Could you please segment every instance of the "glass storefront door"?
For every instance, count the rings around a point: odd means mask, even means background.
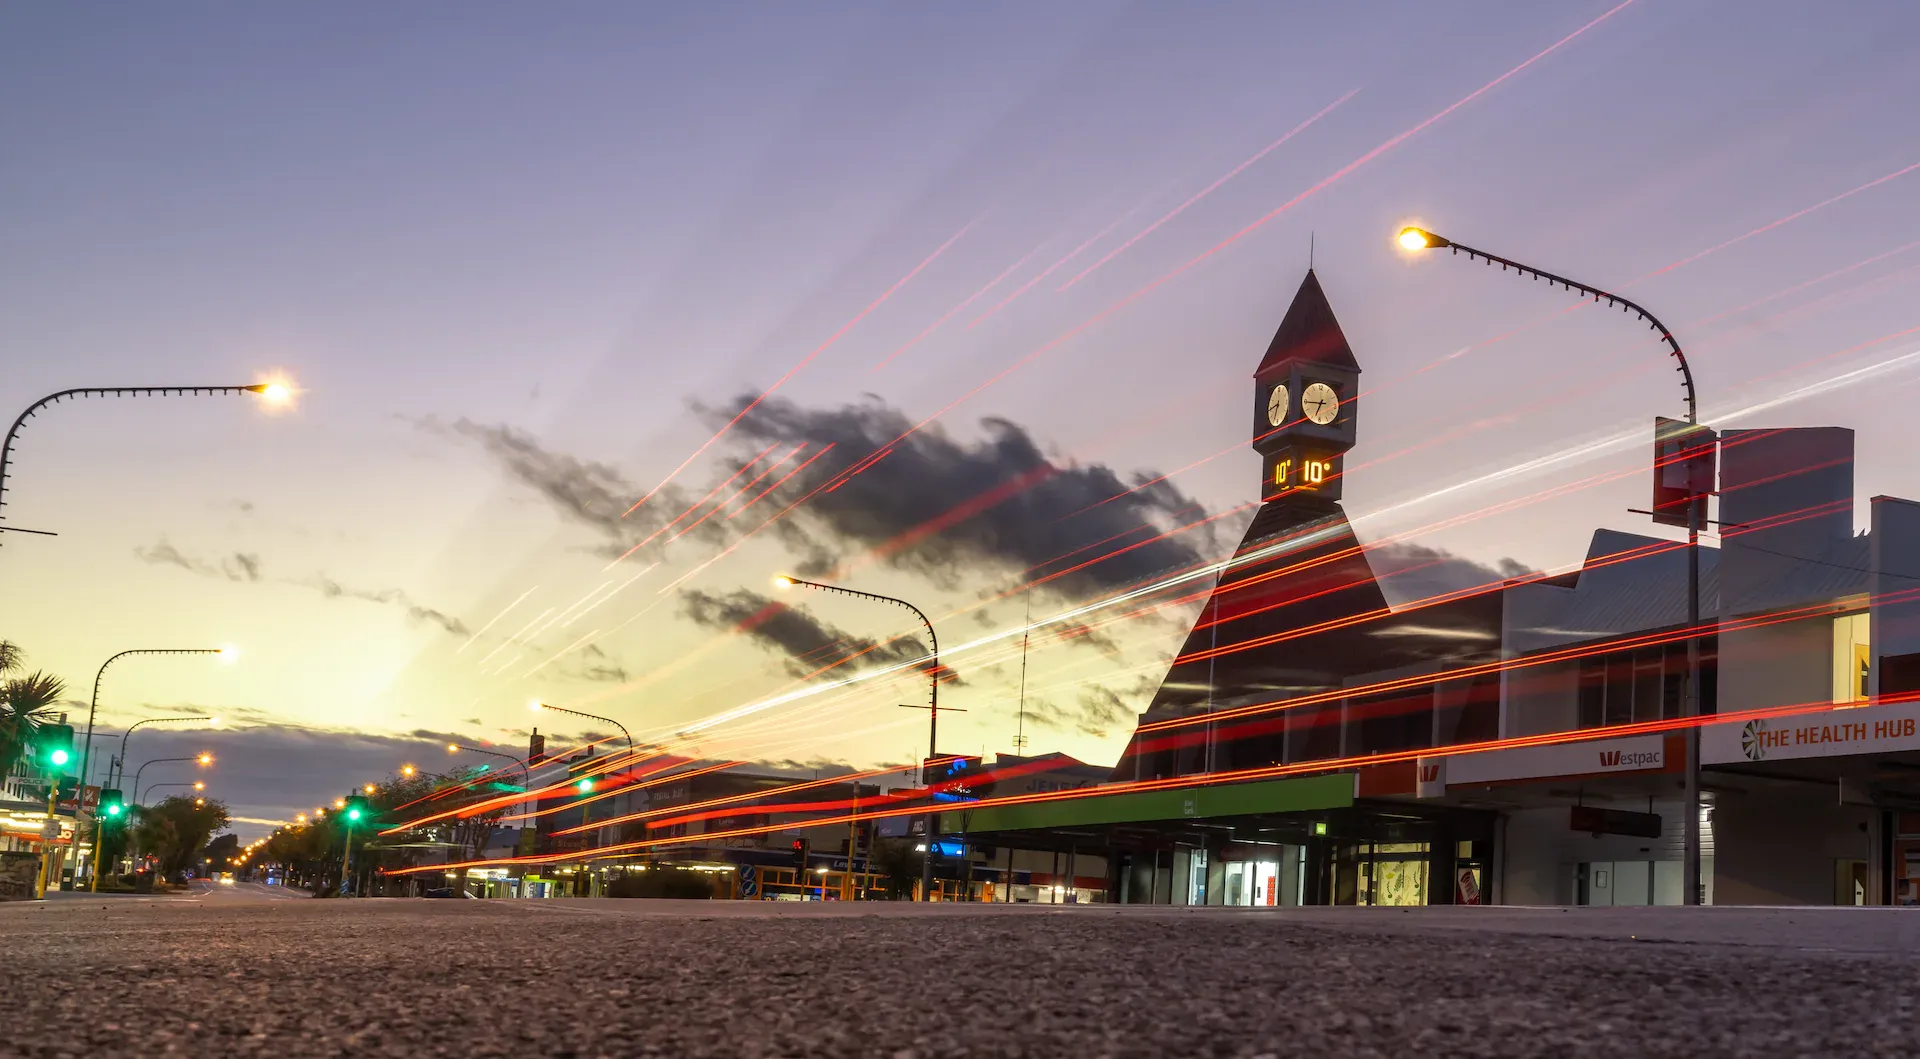
[[[1429,872],[1428,867],[1429,845],[1423,842],[1383,843],[1342,843],[1335,849],[1326,869],[1332,873],[1330,892],[1335,904],[1386,906],[1424,905],[1428,903]]]

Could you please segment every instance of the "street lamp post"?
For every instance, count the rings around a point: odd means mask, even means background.
[[[132,802],[136,806],[140,804],[139,797],[140,780],[145,768],[150,765],[155,764],[187,762],[197,762],[204,767],[212,763],[212,756],[208,752],[193,756],[152,759],[143,763],[136,771]]]
[[[775,586],[782,589],[800,586],[893,604],[910,610],[920,620],[930,639],[929,684],[929,730],[928,759],[938,756],[937,745],[938,692],[940,667],[938,641],[934,626],[925,613],[911,603],[899,598],[801,579],[783,573],[774,578]],[[932,901],[932,865],[935,851],[937,815],[931,808],[925,817],[926,846],[922,869],[922,901]],[[921,782],[926,783],[924,763]]]
[[[521,769],[523,776],[523,789],[530,786],[530,766],[527,759],[515,757],[505,753],[451,742],[446,745],[449,754],[464,752],[474,753],[498,757],[508,760]]]
[[[621,731],[627,745],[627,762],[630,767],[633,762],[635,752],[632,736],[625,726],[616,720],[611,718],[534,701],[528,705],[535,714],[544,710],[558,712],[613,725]],[[577,789],[583,796],[591,791],[593,784],[590,776],[581,779]],[[590,821],[590,809],[588,801],[581,802],[582,815],[581,826],[585,827]],[[588,837],[595,842],[599,841],[597,832]],[[593,886],[593,877],[589,875],[589,888]]]
[[[117,786],[114,776],[124,776],[128,739],[133,731],[148,724],[163,723],[181,723],[199,721],[208,722],[210,726],[218,726],[218,718],[211,716],[195,716],[191,717],[174,717],[148,718],[128,727],[123,733],[119,751],[110,763],[107,786]],[[97,865],[98,855],[103,834],[103,822],[96,814],[96,831],[94,845],[96,865],[91,877],[90,890],[97,893],[99,873]]]
[[[1400,232],[1396,240],[1406,250],[1443,249],[1526,275],[1561,287],[1634,314],[1660,335],[1677,363],[1685,395],[1689,429],[1698,425],[1696,388],[1689,363],[1672,332],[1645,308],[1622,296],[1449,240],[1416,227],[1407,227]],[[1685,717],[1696,720],[1700,714],[1700,652],[1699,648],[1700,604],[1699,544],[1702,493],[1693,492],[1701,485],[1689,478],[1687,502],[1688,612],[1687,658],[1688,676],[1682,709]],[[1685,727],[1685,804],[1683,871],[1685,882],[1684,904],[1697,906],[1702,900],[1702,880],[1700,809],[1700,736],[1697,722]]]
[[[538,701],[529,703],[529,709],[536,713],[545,710],[567,714],[612,725],[621,731],[626,742],[630,758],[634,749],[634,742],[628,729],[619,722],[611,718],[557,706]]]
[[[151,794],[160,789],[178,787],[188,787],[198,790],[205,790],[204,781],[171,781],[173,782],[157,783],[148,788],[147,794]],[[135,805],[140,804],[136,800]]]
[[[522,789],[523,797],[531,790],[530,775],[531,757],[519,758],[502,752],[450,742],[445,746],[449,754],[455,754],[463,751],[502,758],[519,767],[522,773]],[[516,814],[527,804],[524,800],[515,806]],[[454,854],[450,848],[448,855],[448,864],[454,860]],[[583,825],[586,814],[583,806]],[[522,835],[526,831],[522,828]]]
[[[93,387],[72,388],[48,395],[28,406],[16,419],[0,444],[0,520],[4,520],[5,492],[12,449],[16,436],[27,421],[44,408],[70,398],[133,396],[181,396],[258,394],[274,404],[283,403],[291,397],[291,389],[285,383],[271,382],[250,385]],[[0,524],[0,531],[12,529]]]
[[[122,651],[108,658],[97,672],[91,700],[80,768],[82,796],[77,798],[75,814],[76,831],[81,825],[80,815],[84,805],[84,789],[90,778],[90,749],[94,732],[99,694],[105,672],[118,659],[132,655],[218,654],[224,660],[232,660],[237,653],[230,647],[203,649],[135,649]]]

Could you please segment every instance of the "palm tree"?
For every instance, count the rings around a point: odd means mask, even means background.
[[[6,676],[19,669],[22,652],[12,642],[0,641],[0,776],[10,773],[21,761],[40,725],[56,722],[52,708],[65,696],[66,684],[62,678],[40,670],[23,676]]]

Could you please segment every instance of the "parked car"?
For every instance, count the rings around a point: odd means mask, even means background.
[[[457,890],[451,887],[442,887],[425,891],[422,896],[426,898],[457,899],[463,898],[470,899],[478,899],[471,892],[464,890]]]

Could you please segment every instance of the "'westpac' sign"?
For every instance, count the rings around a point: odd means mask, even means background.
[[[1484,784],[1553,777],[1656,771],[1667,767],[1664,736],[1656,734],[1622,738],[1605,738],[1458,755],[1447,759],[1443,781],[1449,786]]]

